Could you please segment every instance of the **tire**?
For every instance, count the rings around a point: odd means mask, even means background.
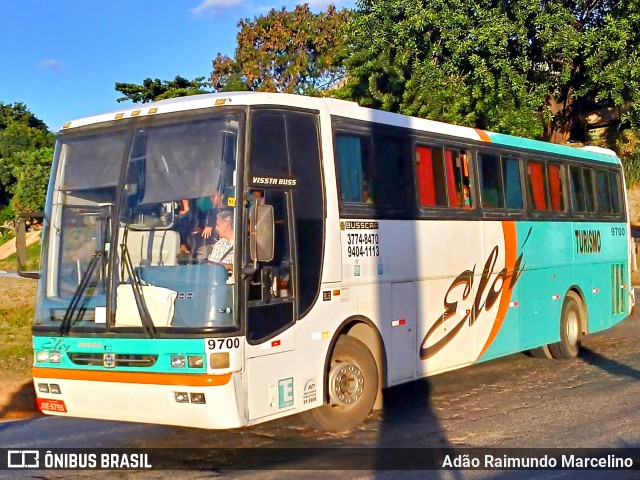
[[[375,360],[369,349],[361,341],[343,334],[338,340],[332,354],[327,380],[326,390],[328,397],[328,403],[322,406],[303,413],[304,420],[315,428],[326,431],[338,432],[350,430],[361,424],[371,412],[375,402],[378,390],[378,373]]]
[[[554,358],[551,353],[547,344],[543,346],[532,349],[529,350],[530,355],[535,358],[547,359],[551,359]]]
[[[584,313],[582,301],[575,292],[569,291],[566,296],[563,303],[560,321],[560,341],[549,345],[549,350],[552,356],[557,359],[567,359],[576,357],[578,355],[581,343],[582,326],[584,325]]]

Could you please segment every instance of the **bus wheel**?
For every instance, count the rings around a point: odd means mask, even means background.
[[[575,292],[569,291],[563,302],[560,324],[560,341],[549,345],[549,349],[553,357],[557,359],[566,359],[576,357],[580,349],[581,327],[583,323],[583,315],[582,302],[579,296]]]
[[[329,400],[327,404],[304,413],[305,420],[311,425],[319,429],[327,431],[343,431],[350,430],[362,423],[372,410],[376,398],[378,387],[378,374],[375,360],[368,348],[361,341],[343,334],[337,341],[331,358],[327,388]]]
[[[537,358],[552,359],[553,357],[549,349],[549,348],[548,344],[543,346],[532,349],[529,350],[530,355],[535,358]]]

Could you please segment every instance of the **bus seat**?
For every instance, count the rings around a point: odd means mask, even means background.
[[[146,230],[142,231],[129,229],[127,237],[127,246],[132,263],[134,267],[149,265],[172,266],[177,265],[177,254],[180,248],[180,238],[178,232],[171,230]],[[119,244],[121,244],[125,230],[121,228],[119,238]]]

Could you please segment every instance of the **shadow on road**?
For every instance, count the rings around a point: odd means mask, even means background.
[[[629,366],[618,362],[612,359],[607,358],[588,348],[583,346],[579,355],[579,358],[584,362],[599,368],[613,375],[627,377],[635,379],[640,379],[640,371]]]
[[[37,414],[38,412],[36,405],[36,398],[33,385],[34,384],[29,381],[23,384],[18,390],[14,392],[7,404],[0,407],[0,419],[19,419],[31,417]]]

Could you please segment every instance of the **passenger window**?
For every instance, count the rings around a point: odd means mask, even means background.
[[[584,183],[585,202],[586,212],[595,212],[595,184],[594,173],[593,169],[589,168],[582,168]]]
[[[438,147],[417,146],[416,151],[416,170],[418,181],[419,198],[421,206],[427,207],[440,206],[447,206],[458,208],[472,209],[472,204],[470,193],[468,158],[468,153],[461,150]]]
[[[520,170],[520,163],[517,158],[507,157],[503,159],[503,171],[506,200],[506,207],[509,209],[523,209],[523,201]]]
[[[547,166],[549,184],[550,200],[550,206],[552,211],[565,211],[565,203],[563,191],[562,167],[558,164],[550,163]]]
[[[502,182],[500,167],[500,159],[497,155],[481,154],[478,157],[482,206],[486,208],[504,208],[504,200]]]
[[[611,202],[611,194],[610,189],[608,172],[601,170],[597,172],[597,180],[596,184],[597,188],[597,194],[599,207],[598,209],[600,213],[608,214],[612,213]]]
[[[574,166],[570,166],[570,181],[572,202],[573,206],[572,208],[574,212],[585,212],[585,203],[583,181],[582,172],[580,167]]]
[[[416,149],[416,169],[418,181],[419,196],[420,204],[425,207],[442,206],[447,206],[447,196],[446,191],[444,158],[442,148],[437,147],[419,146]]]
[[[529,186],[529,190],[532,202],[532,208],[537,211],[548,211],[546,193],[546,183],[544,163],[536,161],[527,161]]]
[[[619,214],[622,212],[620,199],[621,195],[620,196],[621,188],[620,175],[615,172],[609,172],[609,180],[611,196],[611,201],[613,213]]]
[[[408,152],[406,145],[401,139],[384,136],[375,136],[375,149],[374,153],[375,165],[375,179],[373,191],[365,192],[369,202],[388,207],[406,208],[408,204],[408,187],[409,183],[406,173],[406,168]]]
[[[338,168],[341,199],[345,202],[352,202],[370,204],[374,203],[375,195],[373,191],[373,170],[370,156],[369,139],[366,137],[349,134],[336,134],[336,157]]]

